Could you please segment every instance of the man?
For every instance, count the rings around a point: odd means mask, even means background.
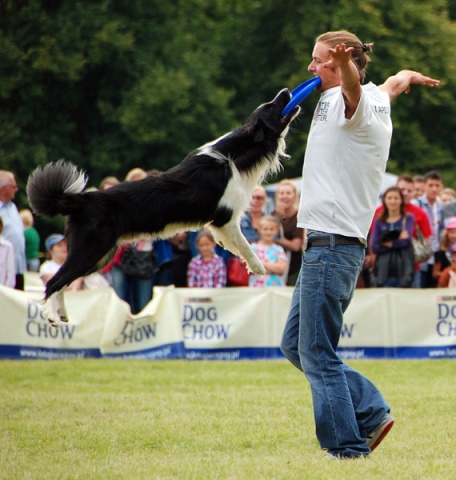
[[[398,177],[396,184],[401,191],[404,198],[405,207],[405,211],[413,215],[416,224],[429,244],[432,231],[428,216],[425,210],[413,204],[412,201],[414,198],[414,181],[412,177],[406,175],[402,175]],[[412,288],[421,288],[421,277],[420,264],[415,264],[415,273]],[[381,204],[377,209],[373,217],[376,218],[382,213],[383,207]],[[416,227],[415,227],[413,236],[416,237]],[[371,264],[375,264],[375,259],[373,259]]]
[[[444,227],[443,222],[443,210],[444,206],[438,197],[443,188],[443,179],[436,171],[430,171],[424,177],[424,194],[420,197],[414,200],[413,203],[425,210],[430,221],[432,233],[430,239],[432,249],[435,253],[440,250],[440,241],[442,232]],[[437,281],[433,276],[434,257],[431,257],[428,262],[424,262],[420,264],[421,278],[421,288],[433,288],[437,287]]]
[[[307,229],[307,245],[283,337],[281,348],[286,357],[298,368],[304,372],[311,385],[317,436],[321,446],[331,458],[356,458],[368,455],[382,440],[394,423],[389,407],[376,387],[366,378],[343,362],[336,352],[343,322],[343,315],[352,298],[358,275],[363,265],[367,235],[376,205],[388,156],[392,130],[390,115],[390,101],[410,89],[411,84],[426,84],[432,88],[440,83],[417,72],[403,71],[390,78],[380,87],[370,84],[362,86],[371,45],[365,45],[353,34],[343,31],[324,34],[317,39],[308,70],[323,81],[318,89],[322,94],[314,115],[308,139],[303,170],[303,185],[297,226]]]
[[[425,181],[424,180],[424,176],[420,175],[416,175],[413,177],[414,189],[414,198],[418,198],[424,194],[424,185]]]
[[[18,190],[17,182],[13,173],[5,170],[0,170],[0,215],[3,219],[4,225],[3,236],[13,244],[15,253],[16,273],[16,279],[15,288],[19,290],[24,290],[24,274],[26,271],[26,260],[25,247],[24,226],[16,205],[12,202]]]

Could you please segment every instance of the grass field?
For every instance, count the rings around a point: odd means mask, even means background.
[[[455,360],[413,361],[354,361],[349,363],[375,381],[391,405],[396,424],[381,446],[367,459],[344,461],[326,460],[315,438],[309,386],[301,373],[283,361],[220,362],[96,360],[70,361],[0,361],[0,478],[6,480],[21,479],[209,479],[311,479],[346,480],[395,479],[456,479],[455,419],[456,397],[455,381],[456,365]]]

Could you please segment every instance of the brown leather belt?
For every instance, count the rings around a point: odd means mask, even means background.
[[[354,237],[348,237],[341,235],[334,234],[334,246],[341,245],[353,245],[360,246],[364,247],[365,246],[358,238]],[[331,245],[331,236],[324,236],[320,237],[314,237],[307,239],[306,250],[313,247],[326,247]]]

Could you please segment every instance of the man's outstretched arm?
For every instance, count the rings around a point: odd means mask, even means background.
[[[395,75],[388,78],[385,83],[379,86],[381,90],[387,92],[391,101],[398,97],[401,93],[409,93],[412,84],[423,85],[432,88],[439,85],[440,81],[411,70],[404,70],[399,72]]]

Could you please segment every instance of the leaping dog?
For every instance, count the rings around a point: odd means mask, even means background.
[[[68,247],[67,259],[56,274],[46,285],[44,312],[50,323],[57,326],[68,321],[63,295],[64,289],[76,279],[101,269],[111,260],[119,243],[146,238],[168,238],[181,231],[196,230],[206,226],[211,230],[217,243],[243,259],[252,273],[265,274],[264,267],[239,229],[240,219],[249,205],[254,188],[270,173],[276,173],[280,168],[280,157],[285,157],[285,140],[290,124],[299,114],[301,108],[297,106],[284,116],[280,114],[291,99],[289,89],[282,89],[272,101],[261,105],[252,113],[244,125],[190,153],[180,164],[159,175],[132,182],[125,182],[104,191],[84,191],[87,181],[87,175],[71,163],[61,160],[36,169],[28,179],[27,192],[30,205],[36,214],[51,217],[60,214],[68,216],[65,231]]]

